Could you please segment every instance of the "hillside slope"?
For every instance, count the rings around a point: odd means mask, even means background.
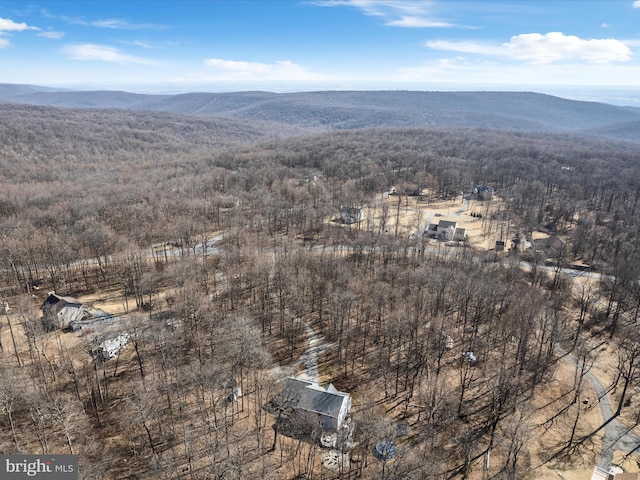
[[[141,112],[112,109],[75,109],[22,105],[0,104],[0,181],[4,178],[15,180],[28,177],[35,173],[37,178],[44,179],[54,178],[59,172],[53,166],[59,161],[75,173],[82,168],[102,169],[121,160],[127,163],[144,159],[158,161],[174,156],[189,155],[195,152],[204,152],[286,136],[296,136],[301,130],[265,122],[206,117],[201,117],[155,112]],[[89,167],[87,162],[97,162]]]
[[[591,135],[608,136],[613,126],[616,138],[635,140],[640,137],[640,130],[635,126],[640,119],[640,110],[600,103],[569,100],[542,94],[523,92],[428,92],[406,91],[334,91],[295,93],[244,92],[230,93],[193,93],[174,95],[147,95],[113,91],[73,92],[40,91],[33,87],[0,85],[0,97],[4,102],[77,108],[113,108],[266,121],[297,127],[328,130],[389,126],[396,127],[428,126],[502,129],[524,131],[583,133]],[[632,127],[621,130],[615,127],[623,124]]]

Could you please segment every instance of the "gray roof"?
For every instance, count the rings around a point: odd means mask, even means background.
[[[338,418],[343,404],[349,398],[349,394],[339,391],[331,384],[325,388],[309,381],[289,377],[285,379],[285,384],[280,399],[285,405],[289,402],[289,406],[302,410],[318,413],[329,417]]]
[[[55,317],[59,325],[65,327],[71,322],[81,320],[85,313],[85,308],[82,302],[74,298],[59,296],[52,292],[49,294],[42,307],[43,315],[48,318]]]
[[[341,206],[340,208],[340,212],[345,213],[354,214],[358,214],[363,211],[361,207],[353,207]]]
[[[549,249],[561,250],[567,247],[566,246],[565,242],[556,235],[553,235],[547,238],[541,239],[532,240],[536,248],[540,249],[551,248]]]
[[[476,185],[475,187],[474,185],[472,192],[475,193],[489,192],[493,192],[493,187],[491,187],[487,185]]]
[[[441,220],[439,222],[438,229],[446,229],[453,226],[454,230],[457,226],[457,222],[453,221]]]
[[[52,292],[48,296],[43,305],[43,308],[47,307],[51,307],[56,305],[56,308],[60,309],[66,306],[80,306],[84,304],[80,301],[72,297],[67,297],[58,295]]]

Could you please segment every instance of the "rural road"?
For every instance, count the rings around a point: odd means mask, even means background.
[[[462,206],[456,213],[455,216],[458,216],[464,212],[468,210],[469,206],[469,200],[467,199],[463,199]]]
[[[614,414],[609,401],[606,390],[596,375],[589,371],[585,376],[596,392],[602,416],[604,422],[609,422],[605,424],[601,450],[597,466],[608,471],[612,464],[614,452],[621,451],[626,454],[636,449],[640,446],[640,436],[631,431],[616,418],[613,418]],[[576,360],[573,356],[564,351],[561,347],[557,347],[560,354],[573,365],[576,366]]]
[[[602,447],[598,463],[598,466],[604,469],[609,469],[612,463],[614,451],[624,451],[625,454],[634,450],[640,445],[640,436],[631,431],[616,418],[613,418],[613,412],[605,389],[597,377],[589,371],[586,376],[596,392],[598,397],[603,420],[610,422],[605,426]]]

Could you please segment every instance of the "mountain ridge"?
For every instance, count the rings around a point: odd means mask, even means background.
[[[176,113],[201,117],[219,117],[252,121],[256,120],[317,130],[334,130],[376,127],[455,127],[585,134],[631,140],[640,139],[640,109],[610,105],[605,103],[571,100],[546,94],[527,92],[473,91],[460,92],[389,90],[373,91],[326,91],[283,93],[256,91],[221,93],[196,92],[179,94],[143,94],[120,91],[61,91],[26,85],[0,84],[0,101],[7,103],[73,108],[114,109]]]

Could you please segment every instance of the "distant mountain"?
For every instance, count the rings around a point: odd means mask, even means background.
[[[389,126],[394,127],[432,126],[443,127],[476,127],[505,130],[575,133],[614,137],[619,139],[636,140],[640,138],[640,109],[615,106],[602,103],[569,100],[544,94],[521,92],[429,92],[407,91],[333,91],[298,93],[241,92],[235,93],[195,93],[172,95],[146,95],[115,91],[42,91],[30,86],[0,85],[0,96],[5,102],[75,108],[113,108],[129,110],[152,111],[273,122],[305,129],[331,130]]]
[[[151,96],[117,91],[77,91],[51,92],[37,91],[14,96],[7,99],[13,103],[26,104],[44,106],[53,106],[67,108],[86,108],[138,110],[154,110],[147,108],[137,108],[138,104],[143,105],[148,102]]]
[[[44,87],[31,85],[9,84],[0,84],[0,101],[6,101],[15,97],[23,95],[27,95],[38,92],[50,92],[48,93],[56,92],[69,91],[65,89],[57,89],[48,87]]]

